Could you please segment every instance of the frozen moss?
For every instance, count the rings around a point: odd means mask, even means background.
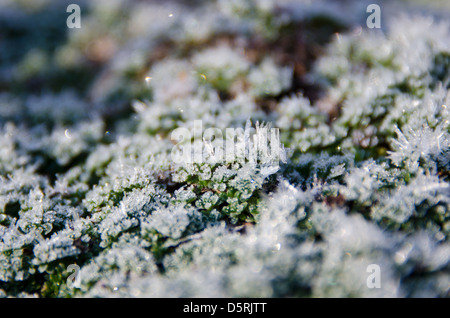
[[[50,44],[33,36],[33,30],[23,22],[30,16],[31,1],[0,5],[0,23],[4,28],[8,45],[0,54],[0,297],[435,297],[448,297],[450,252],[449,247],[450,214],[449,39],[448,11],[441,12],[445,19],[424,15],[392,14],[386,1],[381,31],[365,28],[366,2],[306,1],[197,1],[189,9],[185,1],[151,2],[117,0],[83,3],[83,28],[69,31]],[[381,271],[381,288],[370,288],[367,283],[369,265],[378,265]],[[51,0],[34,7],[37,16],[55,12]],[[175,160],[174,153],[190,145],[186,158],[202,160]],[[44,19],[36,29],[51,31],[52,21]],[[181,142],[171,137],[178,128],[183,133]],[[15,40],[11,33],[21,30],[25,36]],[[271,127],[280,131],[270,140]],[[234,150],[220,155],[225,146]]]

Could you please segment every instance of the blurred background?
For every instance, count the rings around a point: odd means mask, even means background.
[[[151,99],[151,90],[145,81],[152,64],[168,55],[185,56],[218,39],[232,41],[239,28],[251,28],[243,22],[251,20],[252,12],[229,12],[231,4],[239,1],[179,1],[109,0],[93,1],[39,0],[0,0],[0,122],[12,121],[23,124],[49,123],[48,112],[52,107],[53,118],[63,124],[93,113],[102,115],[107,121],[125,117],[131,113],[130,103],[135,99]],[[305,10],[294,14],[312,16],[301,25],[293,26],[306,29],[300,40],[307,45],[305,50],[292,50],[288,59],[297,58],[293,80],[299,83],[312,62],[321,53],[321,49],[334,33],[357,26],[364,26],[367,17],[366,8],[369,3],[378,3],[382,9],[382,23],[392,15],[400,11],[425,12],[440,17],[448,17],[450,2],[445,0],[350,1],[270,1],[260,0],[262,8],[282,3],[303,3]],[[270,34],[270,20],[267,25],[255,25],[268,34],[264,45],[256,45],[256,49],[277,50],[281,62],[288,44],[299,38],[288,34]],[[66,9],[71,2],[81,6],[81,29],[69,29],[66,25],[67,14]],[[301,87],[310,98],[315,93],[306,87]],[[323,13],[328,11],[333,20],[328,19]],[[313,13],[322,12],[319,17]],[[223,19],[228,13],[229,19]],[[308,56],[302,59],[301,54]],[[82,111],[75,112],[77,107]]]

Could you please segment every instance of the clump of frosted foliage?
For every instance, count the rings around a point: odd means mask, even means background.
[[[216,88],[220,90],[229,90],[231,83],[235,81],[237,78],[246,74],[250,65],[246,59],[244,54],[238,50],[233,49],[228,46],[221,45],[217,47],[209,48],[194,55],[192,59],[192,62],[201,78],[211,84]]]
[[[258,68],[253,69],[249,74],[248,77],[251,87],[251,92],[257,96],[272,95],[276,96],[286,90],[290,87],[290,82],[292,75],[291,69],[287,67],[281,69],[277,68],[276,64],[270,59],[265,59]]]
[[[21,29],[34,49],[20,54],[9,36],[0,60],[0,297],[449,297],[450,278],[450,112],[450,34],[448,9],[442,10],[443,19],[427,13],[421,15],[393,14],[392,1],[384,4],[381,29],[366,28],[366,2],[307,1],[269,0],[197,1],[189,8],[184,1],[150,2],[117,0],[84,3],[82,28],[59,37],[49,48],[33,38],[30,28]],[[0,3],[0,24],[13,29],[22,22],[4,11],[21,13],[30,1]],[[56,0],[37,5],[33,14],[56,10]],[[202,133],[213,128],[214,138]],[[53,29],[48,20],[42,32]],[[17,69],[13,82],[7,75]]]

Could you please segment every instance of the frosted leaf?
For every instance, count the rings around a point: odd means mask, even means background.
[[[345,171],[345,163],[336,166],[332,168],[331,167],[329,178],[334,178],[343,175]]]
[[[43,241],[36,245],[33,251],[35,256],[33,262],[35,265],[39,265],[49,263],[55,260],[80,254],[80,250],[74,246],[74,240],[68,236],[63,233],[57,235],[53,235],[50,239]]]
[[[198,208],[203,209],[209,210],[213,207],[215,206],[219,199],[219,197],[215,194],[211,192],[205,192],[195,203],[195,204]]]
[[[256,96],[260,97],[264,96],[271,95],[275,96],[290,88],[292,75],[292,70],[289,68],[281,68],[276,65],[273,60],[267,58],[256,68],[252,69],[249,74],[248,77],[251,87],[251,92]]]
[[[222,45],[199,52],[193,57],[192,61],[200,75],[204,74],[204,80],[211,83],[220,90],[228,89],[232,82],[237,79],[237,77],[245,74],[248,70],[250,65],[243,53],[223,45]]]
[[[450,187],[449,184],[440,180],[435,176],[425,175],[422,171],[418,176],[411,180],[408,185],[400,187],[391,193],[389,198],[373,209],[371,216],[378,220],[382,218],[388,218],[399,224],[405,223],[407,221],[412,217],[427,217],[421,215],[416,207],[422,204],[429,208],[440,203],[440,202],[447,205],[449,204],[448,196]]]
[[[148,230],[153,229],[157,231],[163,235],[169,237],[176,239],[180,238],[189,225],[190,224],[189,211],[180,206],[176,206],[169,209],[160,209],[154,212],[151,216],[149,220],[143,227]]]

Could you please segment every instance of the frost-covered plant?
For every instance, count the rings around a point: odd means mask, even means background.
[[[276,96],[289,89],[291,85],[292,74],[292,70],[286,67],[281,69],[277,68],[276,64],[270,59],[265,59],[258,68],[252,69],[248,75],[248,79],[251,87],[250,91],[256,96],[261,97],[268,95],[272,95]]]
[[[35,5],[33,14],[23,9],[29,1],[0,3],[1,38],[8,44],[0,55],[0,297],[448,297],[450,279],[449,210],[450,118],[450,35],[448,19],[390,14],[390,2],[384,2],[383,19],[387,25],[378,31],[365,28],[365,1],[348,2],[271,0],[196,1],[189,9],[184,2],[100,1],[83,3],[83,27],[65,35],[51,32],[56,0]],[[49,15],[41,29],[47,36],[37,38],[25,20]],[[369,265],[378,265],[381,271],[380,289],[367,285]],[[202,160],[181,160],[173,155],[189,145],[188,158]],[[202,135],[208,129],[222,132],[222,138]],[[269,140],[270,127],[279,128],[279,136]],[[183,141],[171,138],[178,129],[185,133]],[[203,123],[201,134],[195,129],[198,122]],[[56,42],[46,43],[44,38],[56,38]],[[16,40],[14,34],[24,34]]]
[[[246,74],[250,66],[243,53],[232,49],[230,47],[222,45],[214,48],[210,48],[198,53],[192,57],[192,62],[200,76],[200,77],[217,89],[223,91],[228,91],[232,82],[234,82],[237,78]]]
[[[247,121],[246,127],[237,136],[233,134],[227,135],[218,147],[214,147],[217,142],[204,141],[193,145],[193,153],[196,147],[200,147],[204,160],[200,162],[182,161],[173,168],[172,180],[179,184],[184,184],[182,189],[177,190],[176,195],[178,200],[184,202],[186,195],[200,209],[217,214],[216,208],[220,208],[224,214],[231,218],[231,222],[235,224],[238,220],[247,221],[252,221],[257,213],[256,206],[258,197],[257,190],[262,188],[265,184],[270,183],[269,178],[279,170],[281,164],[286,163],[286,153],[278,138],[271,134],[270,126],[256,123],[256,131],[251,135],[251,122]],[[222,155],[219,158],[219,150]],[[192,152],[188,152],[189,157]]]

